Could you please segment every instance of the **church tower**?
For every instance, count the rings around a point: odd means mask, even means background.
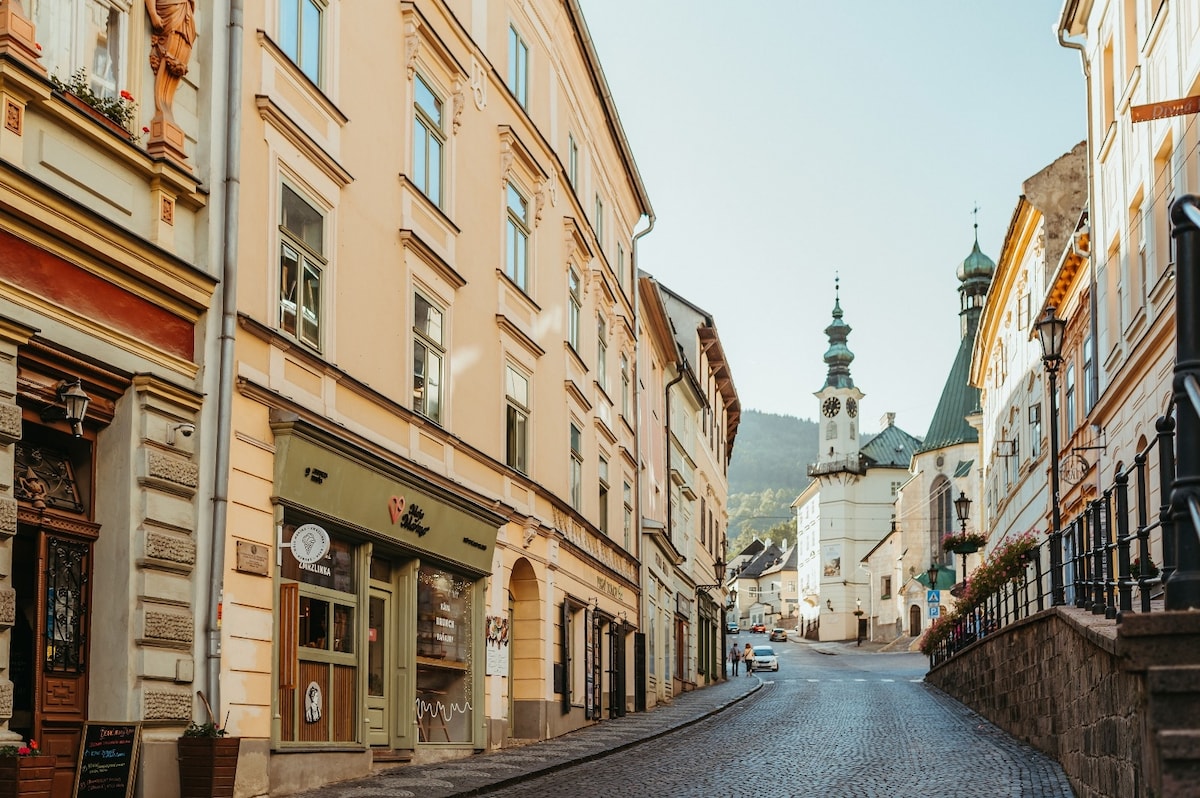
[[[851,328],[844,320],[840,300],[839,278],[835,278],[835,303],[832,314],[832,320],[825,330],[830,344],[823,358],[828,367],[825,385],[813,395],[817,398],[820,427],[817,462],[810,470],[810,476],[844,471],[857,474],[863,473],[860,455],[859,423],[863,393],[855,386],[850,373],[850,365],[855,357],[846,344]]]

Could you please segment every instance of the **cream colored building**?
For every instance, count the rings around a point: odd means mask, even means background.
[[[636,533],[637,427],[632,371],[637,352],[632,253],[636,226],[651,211],[577,3],[407,2],[393,5],[317,4],[251,4],[246,8],[241,126],[243,140],[235,374],[229,420],[231,449],[220,705],[243,740],[240,778],[251,792],[282,791],[368,773],[373,761],[441,759],[550,736],[623,713],[634,705],[633,644],[640,621],[639,539]],[[247,546],[271,551],[266,569],[238,558]]]
[[[1046,301],[1068,321],[1062,375],[1074,371],[1075,388],[1064,387],[1060,399],[1063,421],[1062,458],[1081,485],[1108,488],[1118,467],[1128,467],[1137,452],[1155,439],[1155,421],[1170,405],[1175,333],[1174,281],[1175,261],[1168,208],[1179,195],[1200,191],[1196,114],[1155,115],[1153,105],[1200,94],[1200,4],[1196,0],[1108,3],[1068,0],[1063,6],[1058,26],[1062,45],[1079,50],[1088,102],[1087,143],[1089,214],[1080,254],[1066,261],[1053,277]],[[1073,496],[1065,484],[1064,519],[1068,518],[1086,496],[1081,490]],[[1156,458],[1151,458],[1148,482],[1154,507],[1159,503]],[[1069,463],[1074,448],[1083,446],[1103,446],[1086,452],[1086,465]],[[1161,543],[1154,534],[1150,543],[1154,560],[1161,563]],[[1145,105],[1149,121],[1134,122],[1134,109]]]

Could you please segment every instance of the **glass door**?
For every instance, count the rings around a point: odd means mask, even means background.
[[[372,586],[370,590],[368,613],[367,648],[367,694],[366,709],[368,745],[375,747],[390,747],[390,703],[393,686],[389,677],[392,672],[390,664],[389,632],[392,628],[391,615],[391,592]]]

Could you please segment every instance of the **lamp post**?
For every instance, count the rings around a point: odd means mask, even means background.
[[[696,593],[697,597],[703,592],[724,587],[724,579],[727,565],[721,553],[717,558],[713,565],[716,584],[696,585]],[[722,678],[727,678],[725,645],[726,639],[726,625],[724,612],[725,606],[721,604],[719,637],[720,641],[719,652],[721,663]]]
[[[960,496],[955,499],[953,503],[955,508],[956,516],[960,523],[960,532],[964,537],[966,533],[966,522],[969,516],[970,506],[972,502],[965,494],[965,492],[960,490]],[[960,552],[962,559],[962,583],[965,588],[967,578],[967,558],[969,551],[964,547]]]
[[[928,578],[931,590],[937,590],[937,581],[940,569],[936,562],[932,562],[927,571],[927,578]]]
[[[1063,577],[1063,557],[1059,486],[1059,414],[1057,398],[1057,372],[1062,362],[1062,347],[1066,322],[1056,317],[1056,307],[1046,307],[1043,317],[1037,324],[1039,339],[1043,353],[1042,360],[1047,373],[1050,405],[1050,443],[1051,455],[1050,478],[1052,525],[1050,536],[1050,561],[1052,606],[1065,604]]]

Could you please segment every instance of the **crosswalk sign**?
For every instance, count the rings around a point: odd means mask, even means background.
[[[940,590],[927,590],[927,599],[926,597],[927,604],[931,605],[940,603]]]

